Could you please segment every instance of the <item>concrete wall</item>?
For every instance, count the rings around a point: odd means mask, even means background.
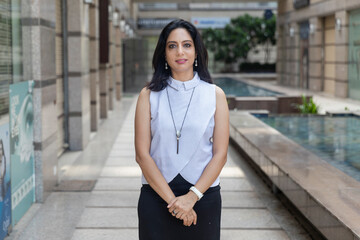
[[[310,5],[306,7],[298,9],[293,9],[293,0],[278,0],[278,48],[277,61],[278,83],[282,85],[298,87],[299,73],[298,69],[300,64],[298,48],[299,34],[299,23],[308,19],[313,28],[309,38],[309,89],[316,91],[323,91],[333,96],[345,98],[348,97],[348,41],[349,29],[348,25],[349,11],[360,9],[360,1],[315,0],[310,1]],[[341,21],[338,29],[335,23],[337,18]]]
[[[23,55],[26,75],[26,80],[35,80],[35,86],[33,94],[34,108],[34,136],[35,168],[35,182],[36,202],[43,202],[51,191],[53,186],[57,183],[57,155],[58,147],[57,130],[56,87],[55,42],[55,25],[56,19],[55,8],[55,0],[50,1],[40,0],[35,2],[22,1],[22,6],[23,42],[31,51],[25,50]]]

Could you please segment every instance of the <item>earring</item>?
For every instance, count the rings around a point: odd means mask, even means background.
[[[195,59],[195,67],[197,67],[198,66],[197,59]]]
[[[167,62],[165,62],[165,68],[167,71],[168,67]]]

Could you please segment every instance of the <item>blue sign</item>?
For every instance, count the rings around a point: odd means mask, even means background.
[[[230,17],[193,17],[191,18],[191,22],[196,28],[200,29],[211,28],[217,28],[221,29],[225,28],[226,25],[230,23]]]
[[[31,206],[35,200],[34,163],[33,132],[33,100],[32,95],[34,83],[33,81],[26,81],[10,85],[10,141],[12,172],[11,170],[12,206],[12,224],[14,225],[18,222]]]
[[[11,187],[10,174],[11,176],[10,167],[10,160],[9,127],[9,122],[0,126],[0,185],[0,222],[1,226],[0,231],[0,239],[4,239],[7,236],[9,227],[11,223]]]

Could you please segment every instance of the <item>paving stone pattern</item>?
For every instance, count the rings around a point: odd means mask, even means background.
[[[14,228],[12,233],[5,240],[138,240],[137,205],[141,183],[141,171],[135,161],[133,126],[136,98],[124,98],[101,127],[84,151],[64,153],[59,161],[62,181],[83,180],[96,180],[96,184],[91,192],[52,192],[44,203],[34,204],[21,220]],[[221,240],[309,240],[308,235],[298,223],[272,194],[267,187],[242,158],[234,148],[230,146],[228,153],[228,161],[221,174],[221,189],[223,206]]]
[[[91,194],[73,235],[72,240],[84,240],[101,239],[105,240],[109,239],[126,240],[138,239],[138,233],[137,228],[138,224],[136,207],[139,195],[139,190],[141,186],[141,171],[135,161],[134,145],[133,124],[135,106],[134,104],[130,110],[115,142],[95,187]],[[222,223],[221,240],[241,240],[245,239],[258,240],[276,240],[297,239],[291,237],[291,231],[289,235],[275,218],[283,220],[284,216],[275,216],[268,208],[257,192],[256,192],[246,176],[243,169],[238,166],[237,161],[244,161],[233,149],[231,154],[229,154],[228,162],[222,172],[221,177],[222,196],[223,200]],[[297,225],[296,228],[299,233],[305,234],[301,227]],[[274,197],[270,201],[272,205],[277,202],[278,206],[281,206]],[[292,218],[290,215],[284,218]],[[262,191],[266,190],[265,186]]]

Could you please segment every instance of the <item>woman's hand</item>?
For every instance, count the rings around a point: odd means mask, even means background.
[[[191,224],[192,224],[196,225],[197,221],[197,216],[196,212],[192,209],[189,214],[184,216],[183,214],[183,224],[186,226],[191,226]]]
[[[187,224],[189,218],[194,218],[194,213],[196,214],[193,210],[193,208],[197,200],[198,200],[196,195],[191,191],[190,190],[187,194],[174,198],[168,205],[169,212],[175,217],[184,221],[184,226],[186,222]],[[190,222],[194,223],[194,220]]]

